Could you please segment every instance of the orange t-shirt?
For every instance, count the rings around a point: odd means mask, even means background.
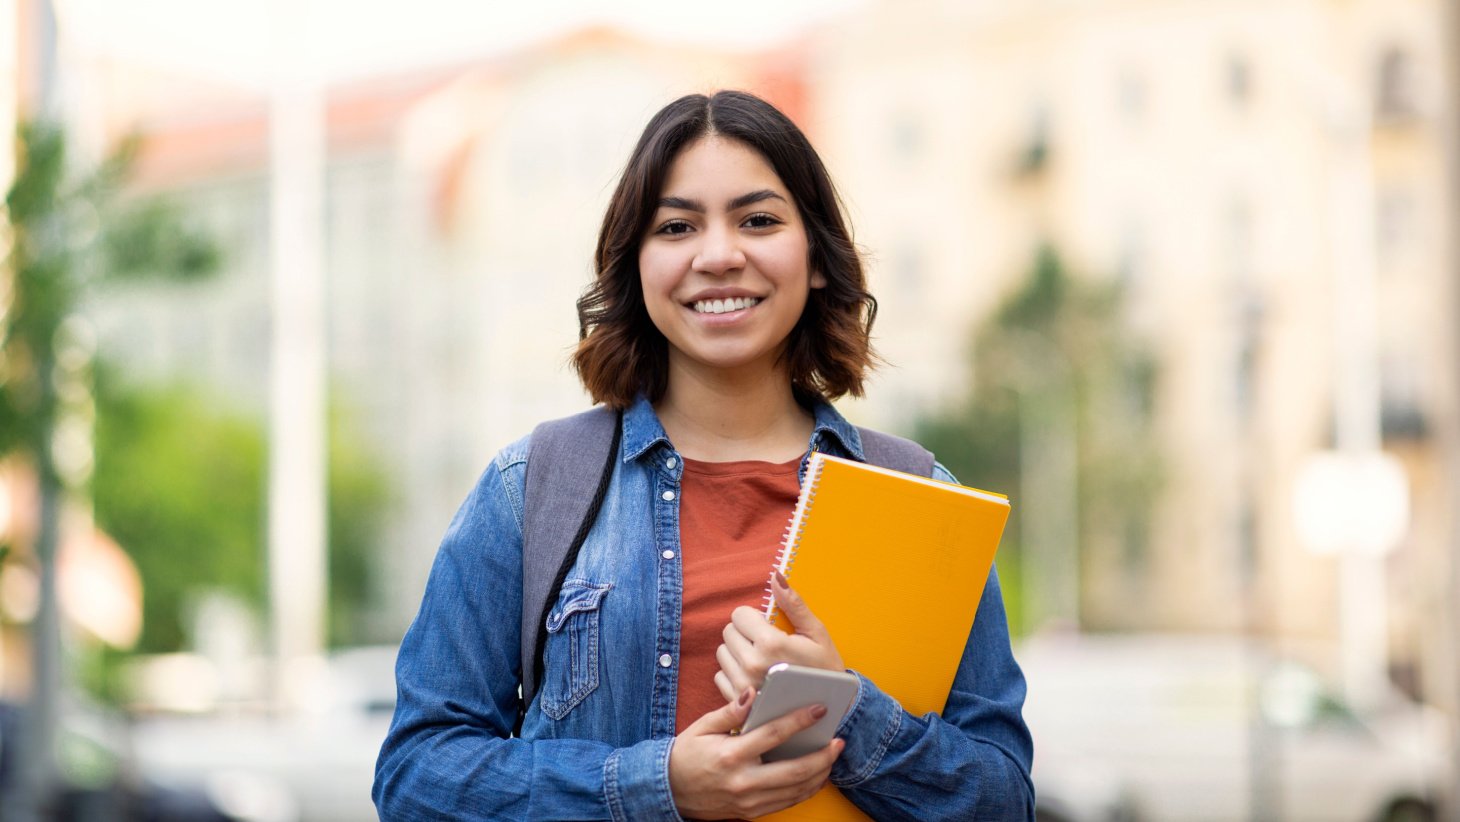
[[[676,733],[726,703],[713,681],[720,667],[715,655],[733,610],[740,605],[761,608],[768,581],[799,493],[799,458],[779,464],[760,461],[708,462],[685,459],[681,482],[680,541],[682,576],[682,601],[679,670],[676,709]]]

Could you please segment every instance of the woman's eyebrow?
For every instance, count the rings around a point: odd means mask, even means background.
[[[686,210],[703,214],[707,211],[703,203],[697,200],[687,198],[672,196],[660,198],[657,207]]]
[[[777,199],[786,202],[783,196],[769,189],[764,189],[740,195],[727,204],[726,211],[733,211],[769,199]],[[706,207],[700,200],[675,196],[665,196],[658,201],[658,207],[691,211],[702,214],[706,212]]]
[[[727,211],[734,211],[752,204],[760,202],[768,199],[777,199],[786,202],[785,198],[773,191],[768,189],[763,189],[742,195],[730,201],[727,207]]]

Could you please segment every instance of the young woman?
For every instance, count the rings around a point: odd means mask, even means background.
[[[945,711],[913,717],[863,676],[857,701],[827,748],[794,760],[763,764],[759,755],[822,716],[818,705],[737,737],[766,667],[779,661],[843,671],[835,640],[781,578],[773,593],[798,629],[789,636],[765,623],[756,611],[811,450],[864,460],[860,436],[827,401],[860,393],[873,357],[869,337],[875,306],[828,175],[803,133],[778,110],[750,94],[724,91],[681,98],[662,109],[645,128],[612,199],[598,241],[595,282],[579,303],[582,337],[574,363],[594,401],[622,410],[621,441],[601,510],[548,616],[543,683],[512,736],[520,706],[521,652],[523,500],[528,439],[500,451],[452,522],[437,555],[419,615],[403,641],[397,666],[399,703],[377,766],[374,797],[382,819],[656,820],[748,818],[778,811],[808,798],[829,780],[874,819],[1033,819],[1032,744],[1021,715],[1025,684],[1010,649],[997,577],[990,576]]]

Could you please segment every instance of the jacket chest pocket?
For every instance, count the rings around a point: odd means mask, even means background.
[[[596,583],[573,578],[564,583],[558,600],[544,624],[548,634],[545,651],[544,678],[541,689],[541,711],[552,719],[561,719],[593,691],[599,684],[600,607],[612,583]]]

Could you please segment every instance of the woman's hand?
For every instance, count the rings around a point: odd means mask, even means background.
[[[794,734],[816,723],[825,713],[826,707],[818,705],[792,712],[743,735],[730,735],[730,731],[744,724],[756,691],[748,688],[732,702],[701,717],[675,738],[669,757],[669,781],[675,803],[682,817],[696,819],[751,818],[777,812],[812,797],[827,781],[832,766],[845,744],[837,738],[820,750],[797,758],[762,764],[760,755],[779,745]]]
[[[721,669],[715,676],[716,687],[729,703],[747,688],[759,689],[770,666],[783,662],[832,671],[845,671],[842,659],[824,626],[813,614],[802,598],[789,585],[785,577],[778,571],[772,576],[772,593],[779,608],[786,614],[795,630],[794,634],[787,634],[767,621],[760,611],[746,606],[737,607],[732,613],[732,620],[723,631],[724,642],[716,651]]]

